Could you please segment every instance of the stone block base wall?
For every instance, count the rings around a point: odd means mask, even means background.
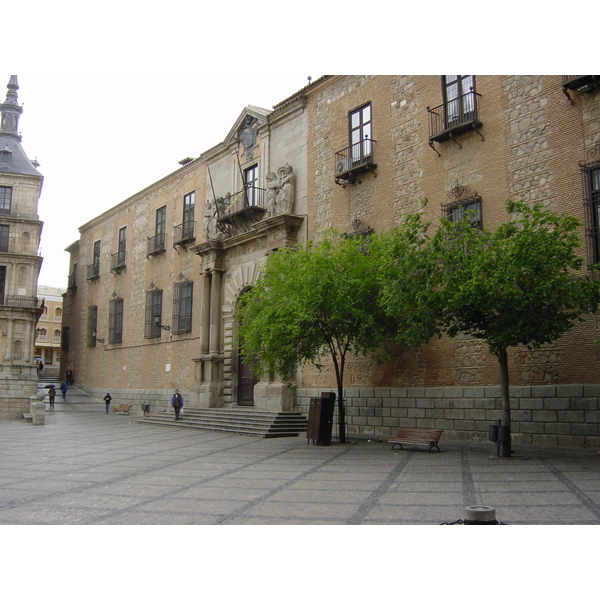
[[[475,441],[488,442],[489,425],[495,425],[502,415],[502,403],[499,386],[479,386],[473,387],[401,388],[358,388],[345,390],[348,435],[388,440],[401,426],[445,429],[442,440]],[[600,448],[600,415],[599,409],[600,384],[521,386],[511,388],[511,427],[513,443],[551,447]],[[298,409],[307,414],[310,398],[320,396],[321,392],[337,392],[331,389],[298,389],[297,394]],[[337,408],[334,423],[334,438],[337,437]]]
[[[6,378],[0,379],[0,418],[4,419],[19,418],[23,419],[23,413],[28,413],[30,408],[30,398],[35,395],[37,390],[37,375],[35,380],[31,380],[12,378]]]

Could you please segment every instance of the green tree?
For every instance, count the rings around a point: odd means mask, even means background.
[[[443,219],[431,242],[431,257],[439,273],[439,289],[436,294],[440,325],[451,337],[461,332],[484,340],[499,362],[501,380],[502,424],[510,428],[511,421],[507,348],[523,345],[531,349],[555,341],[587,313],[596,312],[600,299],[600,283],[582,274],[582,259],[578,253],[580,245],[578,220],[568,215],[560,215],[540,207],[509,201],[506,206],[511,219],[493,231],[475,229],[467,218],[456,224]],[[501,444],[501,455],[508,458],[511,454],[510,435],[509,441]]]
[[[259,368],[270,368],[286,378],[299,364],[311,363],[321,368],[324,357],[329,356],[333,364],[337,384],[339,441],[346,443],[346,427],[344,393],[344,381],[346,362],[350,355],[365,353],[379,348],[387,337],[386,319],[377,302],[379,287],[369,238],[341,236],[331,231],[321,242],[281,249],[269,257],[256,285],[242,297],[239,313],[240,322],[239,337],[245,357],[256,355],[260,358]]]

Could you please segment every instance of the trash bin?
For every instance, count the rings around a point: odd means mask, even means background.
[[[143,403],[142,402],[141,407],[145,417],[150,410],[150,404],[148,403]]]
[[[336,397],[335,393],[323,392],[320,398],[310,398],[307,432],[307,438],[308,442],[312,441],[318,445],[330,446],[331,442],[333,422],[333,417]]]

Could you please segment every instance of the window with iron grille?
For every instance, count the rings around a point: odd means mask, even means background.
[[[109,343],[112,344],[122,343],[123,331],[123,298],[117,298],[109,301]]]
[[[97,306],[91,305],[88,310],[88,347],[92,348],[96,346],[97,328],[97,314],[98,316]]]
[[[590,261],[593,265],[600,262],[600,162],[596,163],[582,166],[582,173],[584,181],[585,198],[587,226],[587,234],[589,239]]]
[[[173,334],[189,333],[192,329],[192,311],[193,289],[193,282],[184,282],[175,284],[173,298]]]
[[[0,214],[10,215],[11,210],[12,198],[12,187],[4,186],[0,186]]]
[[[483,229],[482,214],[482,209],[481,198],[477,197],[455,205],[446,207],[446,216],[451,222],[456,223],[466,217],[471,220],[473,226],[479,229]]]
[[[145,338],[157,338],[161,337],[162,313],[162,290],[152,290],[146,293],[145,326]]]

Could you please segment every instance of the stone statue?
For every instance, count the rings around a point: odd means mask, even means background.
[[[217,237],[217,222],[218,216],[216,202],[209,199],[207,199],[205,208],[203,212],[203,225],[205,232],[206,240],[208,241]]]
[[[249,115],[247,115],[240,130],[239,137],[241,143],[244,149],[245,156],[247,160],[251,160],[254,155],[254,149],[256,145],[258,134],[257,128],[258,124],[258,120]]]
[[[272,172],[267,174],[266,178],[267,182],[267,212],[266,214],[267,218],[275,216],[277,213],[277,197],[280,190],[279,181],[277,175]]]
[[[292,167],[287,163],[278,170],[280,190],[277,199],[277,214],[292,214],[295,197],[295,180]]]

